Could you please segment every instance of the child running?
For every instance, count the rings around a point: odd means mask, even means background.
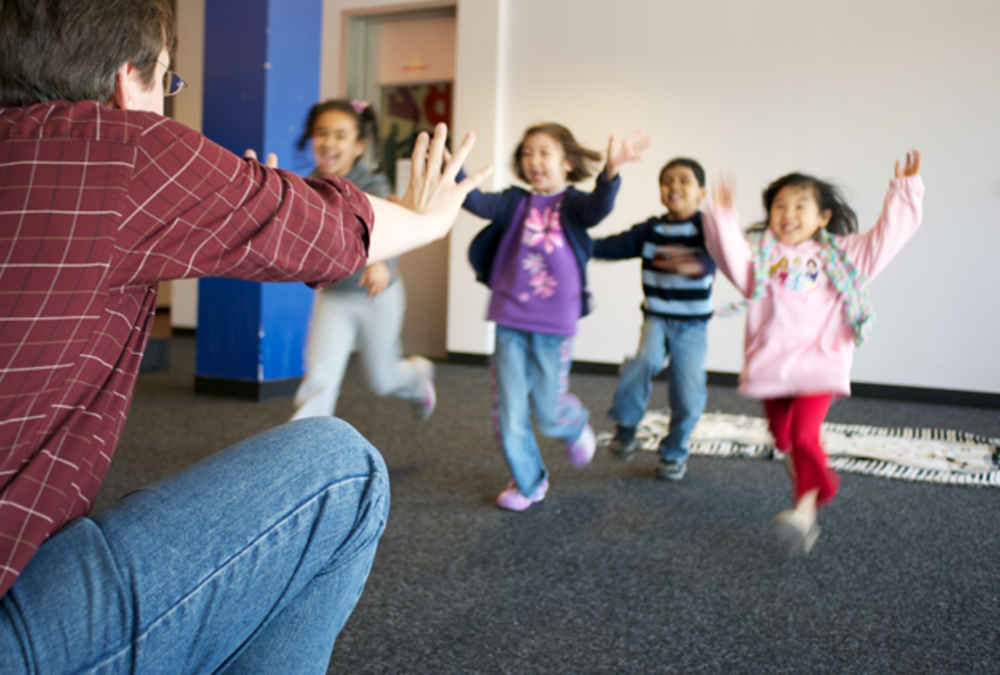
[[[671,413],[669,431],[659,444],[659,461],[655,476],[661,480],[679,480],[684,477],[689,453],[688,440],[704,409],[706,400],[706,381],[707,323],[712,314],[711,293],[716,267],[705,248],[700,206],[706,195],[704,169],[696,160],[680,157],[666,162],[659,175],[660,201],[667,209],[666,214],[653,217],[623,232],[595,241],[594,258],[614,260],[641,257],[644,323],[636,356],[624,364],[609,413],[616,424],[616,431],[610,447],[612,454],[623,460],[630,460],[639,448],[636,428],[646,411],[651,393],[653,379],[669,362],[668,388]]]
[[[598,224],[611,210],[621,181],[617,171],[624,162],[637,160],[649,139],[636,133],[625,141],[609,140],[606,163],[591,193],[582,192],[571,185],[592,175],[591,164],[600,160],[600,153],[580,145],[565,125],[547,122],[527,128],[512,157],[516,175],[531,186],[531,192],[515,186],[498,193],[471,192],[463,204],[467,210],[492,222],[472,240],[468,256],[478,279],[492,289],[487,318],[497,324],[492,369],[494,380],[494,425],[514,479],[496,498],[498,507],[521,512],[545,497],[550,483],[532,427],[532,414],[544,436],[566,439],[570,463],[580,468],[591,462],[596,442],[587,410],[568,390],[572,340],[578,319],[590,312],[585,265],[593,248],[587,229]]]
[[[362,270],[323,290],[316,292],[306,349],[306,374],[294,397],[295,412],[292,419],[333,415],[350,353],[358,347],[370,387],[376,395],[394,395],[411,402],[420,419],[427,419],[434,410],[436,399],[432,362],[418,355],[403,359],[400,336],[405,308],[404,286],[397,272],[396,259],[373,262]],[[389,181],[364,159],[369,143],[378,147],[376,115],[368,102],[334,99],[315,104],[308,113],[304,132],[298,144],[302,150],[310,139],[316,167],[310,177],[344,177],[366,193],[385,198],[391,193]]]
[[[859,235],[856,216],[835,187],[810,175],[792,173],[773,181],[762,194],[767,220],[750,230],[748,239],[740,232],[731,186],[723,180],[713,192],[714,202],[705,220],[706,244],[716,263],[748,301],[745,332],[745,358],[740,380],[741,394],[761,399],[776,447],[790,456],[789,472],[794,484],[795,507],[778,514],[774,521],[776,535],[794,552],[808,553],[818,539],[817,511],[835,495],[840,480],[829,467],[820,437],[821,426],[834,396],[847,396],[850,392],[850,371],[855,346],[862,343],[873,318],[863,290],[870,279],[879,274],[915,232],[921,222],[924,185],[919,174],[920,153],[907,153],[904,166],[897,161],[880,217],[873,229]]]

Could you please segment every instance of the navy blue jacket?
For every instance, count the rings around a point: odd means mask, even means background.
[[[602,172],[598,177],[593,192],[585,193],[569,185],[560,204],[560,223],[577,261],[581,276],[581,317],[590,313],[590,293],[587,286],[586,264],[593,252],[593,242],[586,229],[596,225],[611,212],[621,181],[620,174],[612,180],[607,180]],[[490,276],[495,256],[505,232],[511,225],[518,205],[531,194],[525,189],[515,186],[498,193],[485,193],[474,189],[464,201],[463,207],[472,213],[492,221],[474,237],[469,248],[468,257],[479,281],[490,287]]]

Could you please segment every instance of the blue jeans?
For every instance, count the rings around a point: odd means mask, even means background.
[[[634,358],[626,361],[619,379],[609,414],[618,425],[633,427],[638,425],[646,411],[651,393],[653,378],[668,364],[668,388],[670,408],[670,427],[668,435],[661,441],[659,452],[662,459],[673,462],[684,461],[689,456],[688,440],[704,409],[707,395],[705,365],[707,349],[707,320],[677,320],[648,316],[644,322],[638,352]]]
[[[324,416],[285,424],[241,442],[161,482],[136,491],[96,517],[75,519],[43,544],[0,604],[0,673],[326,673],[335,639],[359,599],[387,518],[389,502],[388,476],[382,457],[357,431],[341,420]]]
[[[519,330],[496,325],[496,343],[492,372],[494,379],[494,424],[500,443],[520,492],[530,496],[548,476],[532,427],[532,413],[540,431],[545,436],[575,441],[586,426],[590,414],[577,398],[568,392],[572,337]]]

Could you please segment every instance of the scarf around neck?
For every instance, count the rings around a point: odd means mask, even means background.
[[[864,288],[867,280],[851,262],[842,243],[842,238],[831,234],[824,228],[819,230],[821,246],[819,254],[826,274],[843,302],[843,313],[845,322],[852,332],[855,344],[861,346],[868,335],[874,316]],[[746,307],[748,303],[758,300],[763,297],[768,281],[768,261],[777,241],[770,228],[757,232],[752,232],[748,236],[754,255],[754,286],[752,296],[747,300],[728,305],[719,313],[723,316],[730,315]]]

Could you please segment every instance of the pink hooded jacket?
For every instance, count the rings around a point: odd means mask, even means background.
[[[745,356],[739,391],[746,396],[763,399],[828,392],[845,396],[850,394],[850,373],[855,345],[852,332],[843,319],[843,301],[824,272],[819,254],[821,243],[811,239],[794,246],[776,243],[767,264],[770,271],[766,291],[759,300],[748,302],[744,343]],[[878,223],[868,231],[843,237],[843,245],[852,264],[869,280],[878,275],[915,232],[921,221],[924,184],[918,175],[892,179]],[[754,293],[754,254],[740,227],[736,211],[720,209],[714,206],[705,213],[704,226],[706,246],[720,269],[744,296],[750,298]]]

